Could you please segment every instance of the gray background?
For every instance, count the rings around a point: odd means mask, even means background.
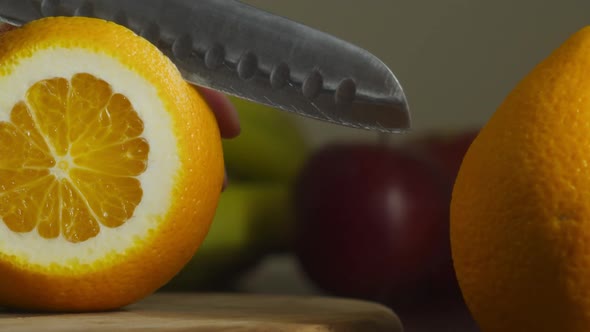
[[[492,1],[454,0],[435,1],[419,0],[307,0],[290,1],[270,0],[246,0],[245,2],[335,35],[363,47],[381,58],[394,72],[403,85],[409,100],[413,119],[413,127],[416,134],[429,130],[458,130],[483,124],[517,82],[535,65],[576,31],[590,23],[590,0],[546,1],[524,0],[496,0]],[[309,138],[315,145],[334,139],[374,139],[374,134],[315,122],[297,119],[305,130],[310,132]]]

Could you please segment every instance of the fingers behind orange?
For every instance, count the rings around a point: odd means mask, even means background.
[[[213,111],[217,120],[221,135],[225,138],[233,138],[239,135],[240,131],[240,124],[238,114],[232,103],[222,94],[206,88],[198,87],[198,90],[201,95],[206,101],[209,106]]]
[[[7,23],[0,23],[0,33],[6,32],[11,30],[16,29],[16,27]]]

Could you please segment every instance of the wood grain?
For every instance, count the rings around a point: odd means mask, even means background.
[[[68,314],[30,313],[0,311],[0,331],[22,332],[26,331],[55,332],[71,332],[75,331],[94,332],[119,332],[156,331],[171,332],[231,331],[248,332],[252,331],[303,332],[341,331],[350,332],[362,331],[383,332],[402,332],[401,324],[396,314],[386,307],[370,302],[348,299],[323,297],[301,296],[214,294],[185,294],[157,293],[135,304],[118,311],[98,313]]]

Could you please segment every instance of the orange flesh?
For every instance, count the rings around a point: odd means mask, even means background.
[[[0,217],[10,230],[22,233],[36,231],[41,237],[49,239],[61,236],[71,242],[82,242],[98,235],[101,227],[118,227],[125,223],[133,214],[143,195],[140,181],[136,177],[146,170],[150,145],[140,136],[143,132],[143,123],[129,101],[122,95],[113,92],[109,84],[89,74],[76,74],[71,79],[55,78],[38,82],[29,89],[24,100],[13,107],[9,122],[0,122]]]

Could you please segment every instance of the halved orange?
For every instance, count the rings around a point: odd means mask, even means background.
[[[102,20],[78,17],[42,19],[0,35],[0,306],[32,309],[77,311],[113,309],[129,304],[151,293],[171,279],[191,258],[203,240],[213,218],[223,183],[223,161],[220,134],[213,114],[196,90],[183,80],[176,67],[153,45],[122,26]]]

